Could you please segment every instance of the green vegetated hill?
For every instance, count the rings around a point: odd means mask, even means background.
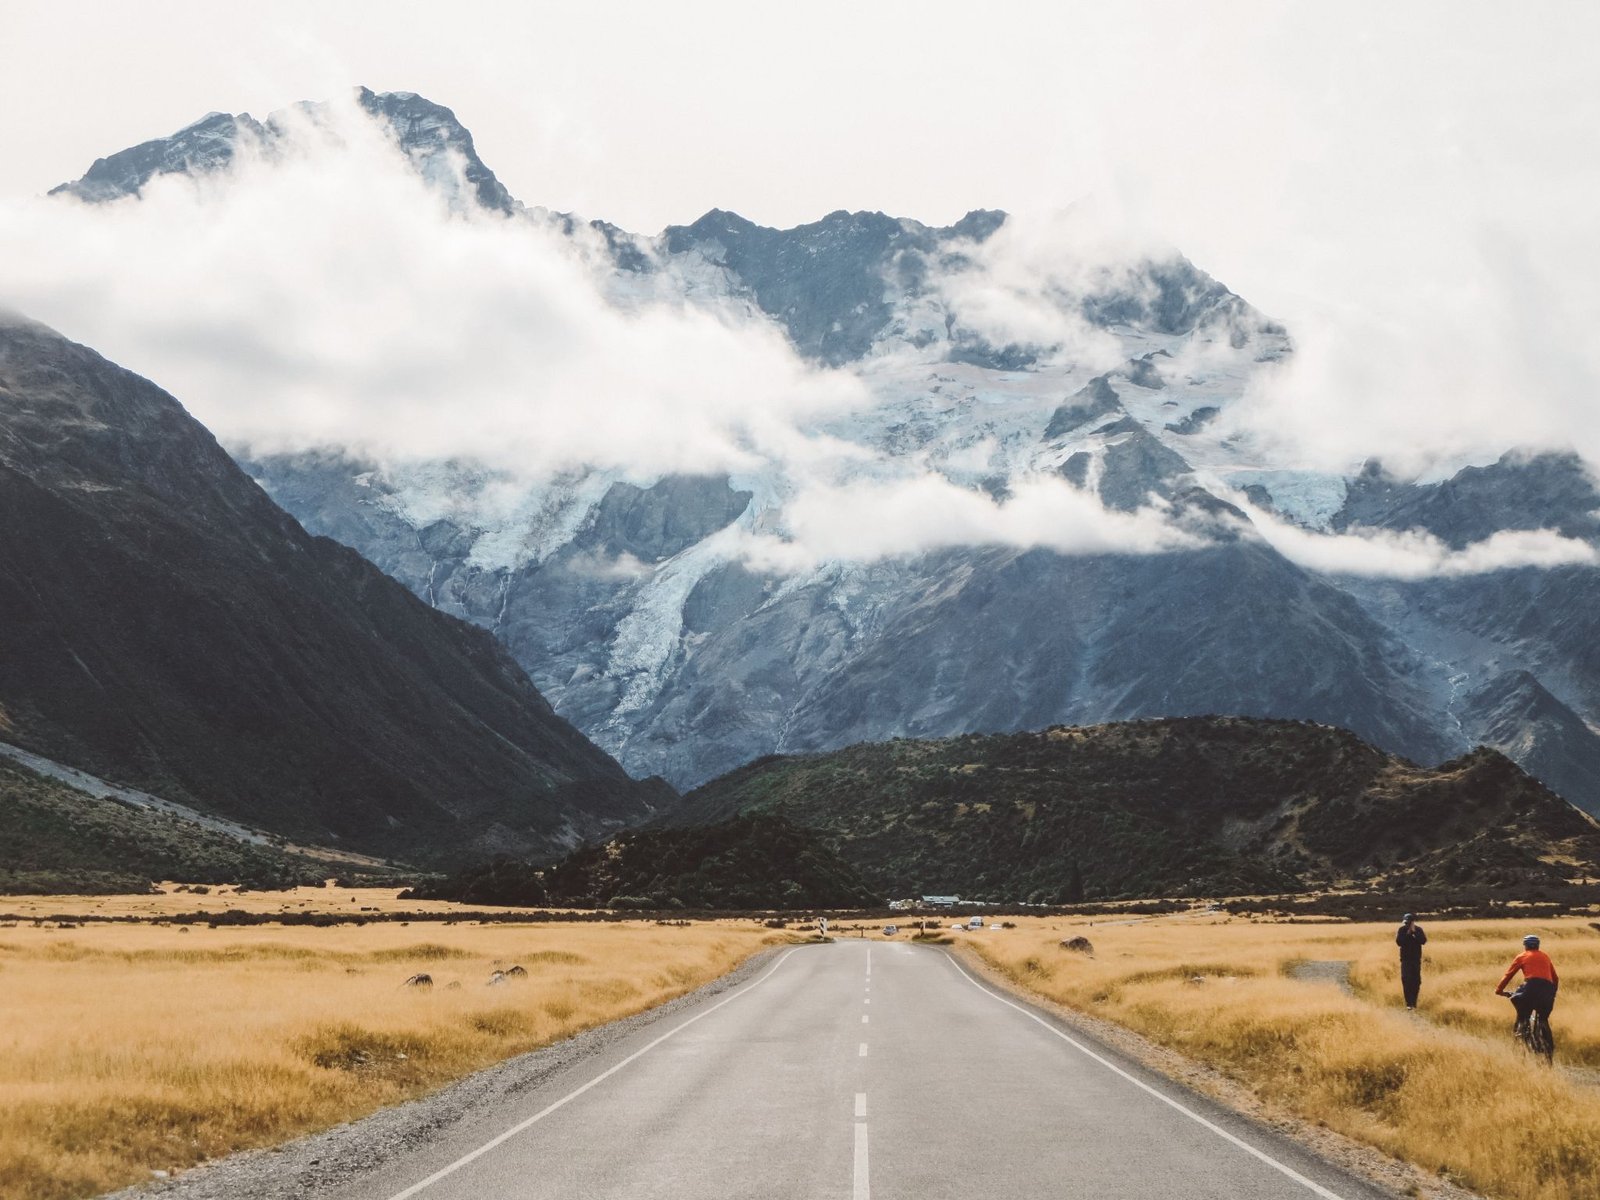
[[[461,871],[444,880],[419,887],[405,896],[485,904],[712,909],[837,908],[879,903],[881,898],[821,837],[775,814],[757,813],[703,827],[630,831],[604,844],[580,848],[555,865],[542,869],[508,858]]]
[[[269,845],[254,844],[201,826],[175,815],[139,807],[111,798],[97,798],[9,762],[0,761],[0,893],[58,893],[89,894],[145,891],[156,880],[179,880],[192,883],[238,883],[253,887],[270,887],[319,882],[340,872],[340,867]]]
[[[1484,748],[1430,770],[1377,750],[1348,731],[1304,722],[1199,716],[1022,733],[859,745],[836,752],[762,759],[699,788],[667,819],[675,825],[714,823],[736,814],[768,813],[818,833],[882,896],[946,893],[1001,900],[1065,903],[1101,898],[1282,892],[1346,882],[1428,888],[1500,883],[1525,886],[1600,876],[1600,826],[1496,752]]]

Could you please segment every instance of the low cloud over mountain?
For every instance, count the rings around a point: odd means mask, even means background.
[[[872,445],[837,423],[925,382],[915,368],[953,358],[1053,373],[1065,383],[1116,369],[1130,348],[1114,329],[1135,324],[1157,337],[1191,335],[1151,376],[1174,380],[1235,370],[1234,403],[1214,427],[1238,440],[1273,441],[1295,422],[1273,407],[1273,395],[1303,395],[1305,353],[1273,352],[1258,371],[1233,343],[1271,325],[1225,288],[1094,200],[1046,221],[981,214],[944,231],[878,216],[840,234],[855,256],[854,272],[822,280],[823,301],[780,294],[798,283],[729,266],[759,238],[702,221],[653,239],[522,207],[496,180],[450,112],[414,96],[366,92],[257,119],[216,114],[170,138],[112,156],[48,201],[13,203],[0,213],[8,303],[88,338],[118,359],[169,383],[227,444],[256,455],[332,448],[384,466],[461,460],[507,477],[514,488],[577,471],[609,470],[641,483],[675,472],[765,474],[796,519],[768,527],[798,545],[750,544],[756,562],[882,557],[955,542],[1143,552],[1193,542],[1157,505],[1131,521],[1067,492],[1037,459],[1000,455],[982,467],[1007,481],[1007,495],[965,496],[940,485],[952,474],[938,457]],[[1320,545],[1311,537],[1277,536],[1278,548],[1313,567],[1377,573],[1473,570],[1472,563],[1574,559],[1574,547],[1509,547],[1446,561],[1414,548]],[[844,506],[873,516],[845,538],[826,515]],[[841,257],[826,235],[802,253]],[[1327,439],[1316,429],[1284,461]],[[1393,443],[1377,428],[1364,452]]]
[[[839,211],[792,229],[771,229],[721,209],[653,236],[526,206],[503,188],[451,111],[411,93],[366,93],[266,118],[217,117],[103,160],[60,194],[0,214],[6,297],[171,384],[273,495],[311,528],[352,545],[431,604],[493,630],[559,709],[633,770],[692,784],[764,752],[837,746],[856,739],[1216,710],[1344,723],[1389,749],[1431,761],[1460,749],[1480,724],[1508,747],[1514,717],[1474,718],[1467,698],[1521,670],[1570,716],[1538,723],[1543,758],[1589,780],[1592,748],[1574,732],[1600,715],[1600,675],[1557,665],[1569,624],[1529,624],[1518,609],[1529,587],[1583,592],[1595,574],[1597,493],[1584,457],[1549,452],[1557,441],[1588,450],[1592,429],[1565,405],[1588,351],[1522,356],[1524,389],[1474,356],[1430,363],[1431,347],[1480,307],[1477,292],[1395,312],[1402,288],[1343,323],[1299,325],[1265,315],[1102,196],[1046,220],[980,210],[942,228],[880,213]],[[1349,335],[1379,315],[1372,362],[1355,371]],[[1474,348],[1504,365],[1502,329]]]

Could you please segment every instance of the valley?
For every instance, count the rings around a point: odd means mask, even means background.
[[[1556,1015],[1563,1068],[1537,1072],[1506,1042],[1507,1006],[1488,991],[1530,920],[1424,921],[1430,934],[1420,1012],[1401,1010],[1390,925],[1229,915],[1201,905],[1164,915],[1016,916],[1001,927],[886,939],[871,922],[836,921],[832,946],[752,920],[480,925],[472,907],[447,906],[453,925],[213,928],[170,925],[166,906],[145,901],[136,924],[73,926],[50,919],[0,925],[0,1012],[8,1038],[0,1076],[0,1196],[70,1200],[141,1180],[177,1197],[270,1195],[289,1177],[306,1197],[389,1195],[436,1164],[434,1122],[461,1138],[485,1137],[704,1013],[708,1021],[662,1063],[711,1054],[722,1064],[691,1107],[714,1106],[740,1073],[726,1056],[831,1030],[837,1008],[874,1048],[862,1075],[874,1131],[873,1181],[887,1191],[919,1169],[895,1130],[929,1116],[893,1082],[908,1068],[900,1038],[914,1037],[926,1089],[959,1075],[992,1115],[1007,1103],[969,1049],[1003,1062],[1025,1053],[1051,1066],[1027,1094],[1065,1086],[1128,1120],[1164,1122],[1080,1051],[1088,1048],[1348,1199],[1397,1195],[1592,1196],[1591,1152],[1600,1123],[1600,1014],[1591,994],[1600,953],[1588,918],[1538,919],[1567,987]],[[1289,1183],[1171,1130],[1149,1168],[1201,1170],[1245,1195],[1282,1195]],[[579,1139],[580,1126],[531,1129],[437,1189],[446,1196]],[[646,1171],[661,1181],[699,1178],[699,1138],[688,1137],[674,1157],[577,1150],[571,1170]],[[607,1083],[606,1121],[625,1125],[654,1110],[658,1067],[641,1064]],[[394,890],[216,898],[216,903],[392,911]],[[778,966],[770,952],[686,1009],[672,1002],[764,949],[801,953],[739,1010],[710,1016]],[[788,1077],[787,1095],[835,1099],[820,1042]],[[820,1128],[801,1178],[851,1172]],[[723,1152],[742,1163],[757,1129],[730,1108]],[[1012,1167],[965,1155],[942,1170],[973,1181]],[[1032,1013],[1075,1050],[970,989],[972,981]],[[816,1119],[773,1094],[762,1110],[789,1130]],[[969,1021],[965,1038],[916,1036],[915,1032],[959,1012]],[[35,897],[39,912],[87,907],[80,897]],[[373,1157],[372,1145],[400,1137],[408,1147],[398,1158]],[[266,1158],[231,1153],[309,1135]],[[1539,1183],[1518,1169],[1534,1133]],[[850,975],[849,995],[829,1006],[838,966]],[[642,1025],[602,1023],[663,1004]],[[135,916],[124,900],[88,903]],[[424,1108],[384,1108],[426,1093]],[[1032,1131],[1034,1117],[1019,1109],[1013,1127]],[[212,902],[168,890],[167,903]],[[855,978],[869,962],[865,1008]],[[940,961],[948,950],[972,979]],[[402,986],[421,973],[432,986]]]
[[[1600,505],[1594,147],[1593,30],[1552,15],[1500,24],[1408,7],[1325,15],[1218,5],[1136,14],[1081,5],[998,21],[992,54],[967,11],[649,12],[481,4],[467,15],[353,0],[349,11],[98,10],[87,20],[18,0],[0,223],[0,1200],[724,1200],[932,1200],[1089,1195],[1106,1200],[1600,1200]],[[1547,1017],[1557,1044],[1514,1041],[1501,976],[1521,947],[1519,1004]]]

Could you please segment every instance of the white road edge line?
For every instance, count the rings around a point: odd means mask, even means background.
[[[1340,1196],[1258,1149],[1118,1066],[1059,1029],[1036,1013],[1005,998],[976,980],[949,954],[946,958],[959,974],[980,991],[1034,1021],[1088,1057],[1172,1108],[1326,1200],[1343,1200]]]
[[[580,1096],[686,1028],[728,1004],[748,994],[771,977],[794,951],[793,947],[783,953],[773,965],[756,980],[681,1023],[550,1105],[415,1184],[395,1194],[389,1200],[407,1200],[525,1130]]]
[[[853,1174],[853,1200],[870,1200],[870,1189],[867,1123],[858,1121],[854,1127],[855,1132]]]

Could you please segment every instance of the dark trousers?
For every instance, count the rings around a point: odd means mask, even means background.
[[[1510,995],[1517,1014],[1515,1029],[1520,1031],[1527,1021],[1531,1013],[1538,1011],[1548,1024],[1556,998],[1556,987],[1546,979],[1527,979]]]
[[[1400,966],[1401,979],[1405,1003],[1408,1008],[1416,1008],[1421,984],[1421,960],[1411,961],[1402,959]]]

